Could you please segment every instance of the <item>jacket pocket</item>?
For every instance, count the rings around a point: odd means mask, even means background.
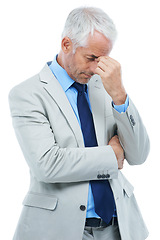
[[[26,206],[34,207],[39,208],[51,210],[55,210],[57,206],[58,202],[58,200],[55,196],[51,195],[47,195],[39,193],[29,192],[26,196],[24,200],[23,201],[23,205]]]
[[[123,188],[124,193],[129,197],[131,197],[133,193],[134,189],[134,187],[127,181],[126,181]]]

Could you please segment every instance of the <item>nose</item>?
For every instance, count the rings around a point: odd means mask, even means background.
[[[98,62],[96,60],[90,63],[90,72],[94,73],[95,75],[95,70],[97,67]]]

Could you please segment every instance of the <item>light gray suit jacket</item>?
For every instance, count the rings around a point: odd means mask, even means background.
[[[130,165],[141,164],[146,160],[149,149],[149,141],[146,130],[136,109],[131,100],[129,102],[129,106],[126,112],[121,114],[112,108],[110,97],[104,89],[101,81],[98,75],[93,76],[89,83],[89,95],[99,147],[85,148],[82,133],[76,117],[68,100],[61,86],[46,64],[42,71],[33,77],[13,88],[9,95],[9,100],[14,129],[25,158],[30,169],[31,182],[29,190],[23,202],[23,208],[13,240],[82,240],[83,232],[85,223],[89,181],[92,180],[98,180],[97,175],[102,174],[110,175],[109,179],[114,195],[117,209],[119,225],[122,240],[143,240],[149,235],[145,225],[135,199],[132,186],[118,169],[116,157],[111,147],[108,142],[117,131],[120,141],[124,149],[126,159]]]

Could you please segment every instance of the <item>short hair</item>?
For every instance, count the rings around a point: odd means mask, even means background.
[[[102,10],[98,8],[92,7],[81,7],[75,9],[71,11],[67,18],[62,34],[62,39],[66,36],[70,38],[74,46],[74,50],[78,47],[86,45],[89,34],[93,35],[93,34],[95,30],[101,33],[112,42],[112,46],[117,36],[117,32],[114,24],[110,17]]]

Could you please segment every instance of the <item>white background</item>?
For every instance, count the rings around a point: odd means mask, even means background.
[[[130,166],[126,163],[124,167],[123,172],[135,187],[135,193],[144,218],[150,232],[149,240],[159,239],[160,208],[159,179],[159,169],[160,165],[159,148],[159,122],[160,118],[159,109],[159,92],[160,70],[159,66],[160,46],[160,37],[159,28],[160,18],[158,1],[136,0],[132,1],[126,0],[69,0],[65,1],[43,0],[6,0],[0,3],[0,57],[0,115],[0,134],[1,138],[0,163],[1,168],[0,173],[0,187],[1,191],[0,200],[0,214],[1,222],[0,239],[11,240],[20,214],[22,201],[29,187],[29,171],[22,154],[14,134],[12,126],[8,103],[8,95],[10,88],[37,73],[42,69],[46,61],[51,61],[58,52],[60,48],[60,38],[64,23],[68,14],[73,8],[84,5],[99,7],[106,11],[110,17],[114,20],[118,31],[118,37],[113,50],[110,56],[114,58],[121,63],[123,80],[125,86],[128,93],[136,105],[141,115],[150,137],[151,145],[151,149],[150,154],[146,163],[140,166]]]

